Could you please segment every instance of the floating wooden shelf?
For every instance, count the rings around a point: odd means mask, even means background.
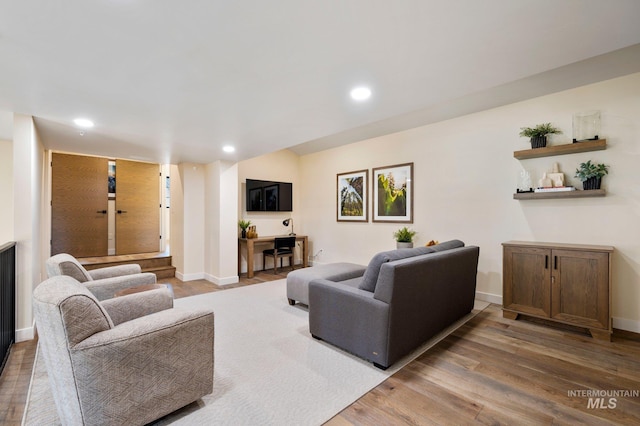
[[[518,160],[544,157],[558,155],[604,150],[606,149],[606,139],[599,139],[599,140],[579,142],[575,143],[544,147],[540,148],[517,151],[514,152],[514,157]]]
[[[598,197],[604,197],[606,194],[606,190],[602,189],[596,190],[581,190],[557,192],[517,193],[513,194],[513,198],[518,200],[541,199],[575,198]]]

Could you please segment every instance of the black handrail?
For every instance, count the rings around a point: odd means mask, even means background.
[[[15,341],[15,307],[16,285],[16,242],[10,242],[0,246],[0,358],[3,362],[0,366],[0,373],[3,369],[9,356],[11,346]]]

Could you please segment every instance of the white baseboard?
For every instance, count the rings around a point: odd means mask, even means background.
[[[35,335],[35,330],[34,326],[26,328],[16,330],[15,335],[15,339],[16,343],[21,342],[28,341],[34,339]]]
[[[640,321],[633,320],[622,318],[613,317],[613,328],[632,332],[636,333],[640,333]]]
[[[184,274],[180,272],[176,272],[176,277],[182,281],[189,281],[201,279],[205,279],[205,275],[203,272],[199,273],[196,273]]]
[[[502,300],[502,295],[487,293],[476,291],[476,299],[487,302],[495,304],[502,305],[503,301]]]
[[[209,274],[205,274],[205,279],[208,281],[221,286],[229,285],[234,284],[239,282],[239,277],[237,276],[223,277],[224,278],[214,276]]]

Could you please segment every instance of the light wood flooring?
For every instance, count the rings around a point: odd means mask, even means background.
[[[617,397],[614,408],[589,408],[589,398],[569,395],[570,391],[589,389],[601,391],[622,390],[640,391],[640,342],[634,333],[616,332],[611,343],[595,341],[585,334],[572,330],[555,328],[524,320],[515,321],[502,318],[500,307],[493,305],[326,423],[331,426],[349,425],[450,424],[550,424],[640,424],[640,397]],[[0,425],[20,425],[26,400],[36,345],[36,340],[15,344],[0,380]],[[286,277],[287,269],[275,276],[271,271],[259,272],[251,279],[242,278],[239,284],[222,288],[203,280],[182,283],[178,279],[162,280],[173,284],[176,298],[260,283]],[[612,402],[605,398],[603,407]]]

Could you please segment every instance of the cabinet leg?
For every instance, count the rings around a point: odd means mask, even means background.
[[[608,330],[590,329],[589,330],[593,338],[598,340],[611,341],[611,334]]]
[[[516,320],[517,319],[519,314],[515,312],[503,310],[503,318],[514,320]]]

